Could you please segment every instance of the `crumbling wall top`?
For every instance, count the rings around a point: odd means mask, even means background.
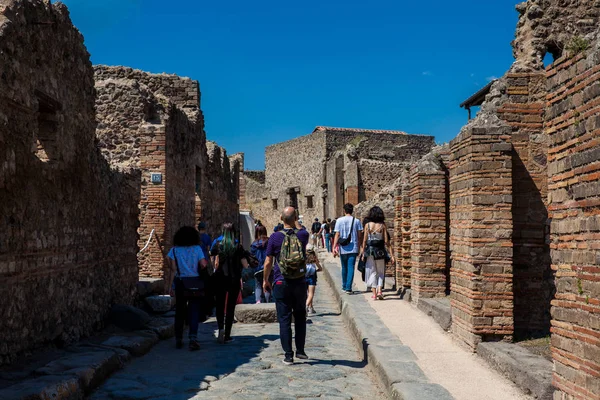
[[[532,70],[541,70],[544,66],[543,60],[546,53],[550,53],[557,59],[572,46],[576,47],[592,40],[597,27],[600,14],[600,2],[589,0],[530,0],[517,5],[516,8],[520,15],[516,33],[513,43],[513,53],[516,61],[512,71],[518,72]]]

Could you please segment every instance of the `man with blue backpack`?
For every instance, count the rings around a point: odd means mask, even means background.
[[[297,211],[292,207],[286,207],[281,216],[284,226],[283,230],[275,233],[269,238],[264,267],[263,288],[265,292],[272,292],[276,305],[276,309],[280,327],[280,337],[285,356],[283,363],[287,365],[292,365],[294,361],[294,353],[292,347],[292,334],[291,323],[293,314],[295,322],[295,332],[296,358],[301,359],[309,359],[304,350],[306,335],[306,311],[307,285],[305,277],[306,273],[306,249],[309,239],[309,233],[299,224]],[[273,283],[268,279],[269,275],[273,269]]]

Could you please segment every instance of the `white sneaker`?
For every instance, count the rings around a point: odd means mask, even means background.
[[[220,344],[224,344],[225,340],[224,340],[225,338],[224,329],[220,329],[218,332],[218,336],[217,339]]]

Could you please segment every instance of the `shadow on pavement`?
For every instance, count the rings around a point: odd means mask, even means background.
[[[279,340],[279,335],[262,335],[258,336],[236,335],[236,323],[233,328],[232,335],[235,342],[220,344],[216,341],[214,332],[218,326],[212,317],[208,322],[200,324],[198,335],[200,350],[191,352],[187,347],[187,335],[184,335],[184,349],[175,349],[175,339],[163,341],[144,357],[136,359],[123,370],[113,375],[90,396],[89,400],[112,399],[181,399],[194,397],[201,390],[203,385],[232,373],[241,366],[248,363],[269,345],[270,341]]]

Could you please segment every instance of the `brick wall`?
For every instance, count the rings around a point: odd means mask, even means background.
[[[402,194],[400,216],[400,226],[402,238],[401,247],[401,256],[400,256],[402,272],[402,284],[404,288],[411,288],[412,257],[411,254],[411,228],[412,224],[411,215],[411,204],[410,189],[411,191],[410,183],[407,176],[407,180],[403,183],[401,192]]]
[[[548,173],[549,179],[549,207],[551,222],[551,245],[552,267],[556,272],[556,294],[552,304],[552,350],[554,361],[554,384],[557,389],[554,399],[600,399],[600,178],[600,108],[600,67],[598,63],[600,54],[596,49],[587,57],[581,56],[561,59],[548,69],[548,100],[546,110],[546,132],[549,137]]]
[[[513,334],[512,255],[512,188],[510,128],[498,121],[496,127],[488,122],[482,128],[470,123],[450,144],[450,209],[452,265],[451,276],[452,332],[462,341],[474,349],[481,340],[487,341],[503,339],[510,340]]]
[[[411,285],[413,298],[417,301],[421,298],[444,297],[449,293],[449,272],[450,268],[449,261],[448,236],[447,171],[439,155],[430,153],[412,167],[410,173],[410,204],[411,224],[410,228],[411,244]]]
[[[543,72],[534,73],[509,73],[505,76],[508,99],[498,110],[498,116],[511,127],[511,142],[513,146],[512,169],[513,203],[512,207],[513,229],[513,263],[515,339],[545,336],[549,334],[550,324],[550,302],[554,293],[554,278],[550,264],[549,248],[546,237],[547,229],[547,136],[543,131],[543,119],[546,91],[546,78]]]
[[[0,327],[0,364],[8,363],[38,347],[48,344],[66,345],[102,327],[111,305],[115,303],[132,303],[137,279],[137,237],[140,174],[112,171],[95,145],[94,90],[93,70],[81,36],[73,26],[64,5],[38,1],[3,1],[0,10],[0,113],[0,230],[0,309],[3,315]],[[38,21],[51,21],[52,25],[39,24]]]

